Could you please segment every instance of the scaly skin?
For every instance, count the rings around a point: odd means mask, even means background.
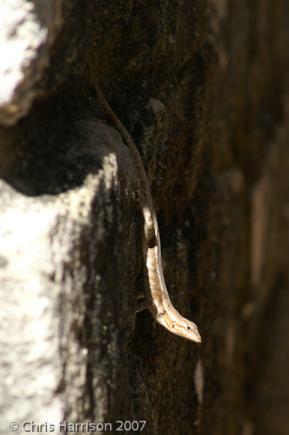
[[[139,178],[141,190],[140,201],[144,218],[144,240],[143,247],[146,264],[150,294],[151,303],[149,309],[155,320],[172,333],[180,336],[192,341],[200,343],[201,339],[197,326],[192,322],[183,317],[175,308],[170,299],[166,286],[163,273],[161,255],[161,246],[158,225],[153,203],[148,179],[138,150],[133,140],[126,129],[112,109],[106,100],[97,84],[95,84],[95,88],[98,100],[103,111],[111,120],[122,136],[131,153]]]

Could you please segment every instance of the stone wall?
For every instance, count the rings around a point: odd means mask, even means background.
[[[114,1],[53,0],[41,1],[3,0],[0,6],[0,121],[1,227],[0,260],[1,293],[0,336],[1,354],[0,433],[7,435],[9,422],[19,423],[19,433],[26,433],[30,422],[53,425],[53,433],[60,433],[59,421],[98,423],[98,433],[115,432],[118,420],[147,420],[143,434],[246,435],[284,435],[288,433],[289,285],[288,251],[289,233],[288,60],[289,44],[289,4],[284,0],[256,0],[245,3],[240,0],[176,1]],[[148,312],[135,314],[136,296],[144,288],[144,271],[141,245],[143,224],[137,196],[136,172],[124,141],[99,108],[93,87],[96,81],[135,140],[147,170],[160,226],[165,277],[172,300],[180,311],[199,325],[204,344],[199,346],[172,335],[155,323]],[[76,426],[66,427],[67,433],[79,433]],[[133,433],[130,423],[126,423],[127,433]],[[89,433],[89,427],[82,426],[81,433]]]

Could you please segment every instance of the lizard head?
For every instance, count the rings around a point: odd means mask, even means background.
[[[157,317],[158,322],[172,333],[173,333],[189,340],[199,343],[201,343],[201,337],[196,324],[188,320],[180,315],[177,311],[173,310],[173,312],[170,311],[170,314],[167,312]]]

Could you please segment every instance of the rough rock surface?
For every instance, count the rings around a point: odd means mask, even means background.
[[[1,234],[0,253],[1,300],[0,313],[0,433],[7,434],[11,420],[20,425],[19,433],[26,433],[23,421],[55,425],[55,433],[60,433],[59,421],[99,423],[98,432],[115,432],[117,420],[126,421],[126,432],[133,433],[132,420],[146,420],[145,434],[250,435],[288,435],[288,339],[289,273],[287,253],[289,238],[289,167],[288,30],[289,8],[286,0],[256,0],[245,3],[240,0],[181,1],[45,1],[3,0],[0,7],[0,115]],[[141,153],[147,171],[160,224],[166,282],[175,305],[187,317],[198,322],[204,340],[201,347],[174,336],[155,324],[148,313],[134,314],[137,293],[143,289],[142,219],[138,204],[136,175],[127,146],[99,109],[93,88],[96,81],[134,138]],[[74,426],[67,433],[80,433]],[[90,433],[88,426],[80,432]]]

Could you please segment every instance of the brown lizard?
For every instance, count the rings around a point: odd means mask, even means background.
[[[201,338],[196,324],[186,319],[176,310],[171,301],[165,283],[162,266],[160,237],[156,215],[153,204],[149,183],[140,154],[132,138],[125,127],[119,119],[108,103],[98,85],[99,84],[95,84],[95,90],[101,108],[110,119],[118,130],[132,154],[133,162],[135,164],[139,178],[141,189],[140,205],[142,209],[144,220],[144,240],[143,247],[148,277],[148,282],[150,291],[149,298],[145,307],[149,309],[155,320],[172,333],[193,341],[200,343]]]

